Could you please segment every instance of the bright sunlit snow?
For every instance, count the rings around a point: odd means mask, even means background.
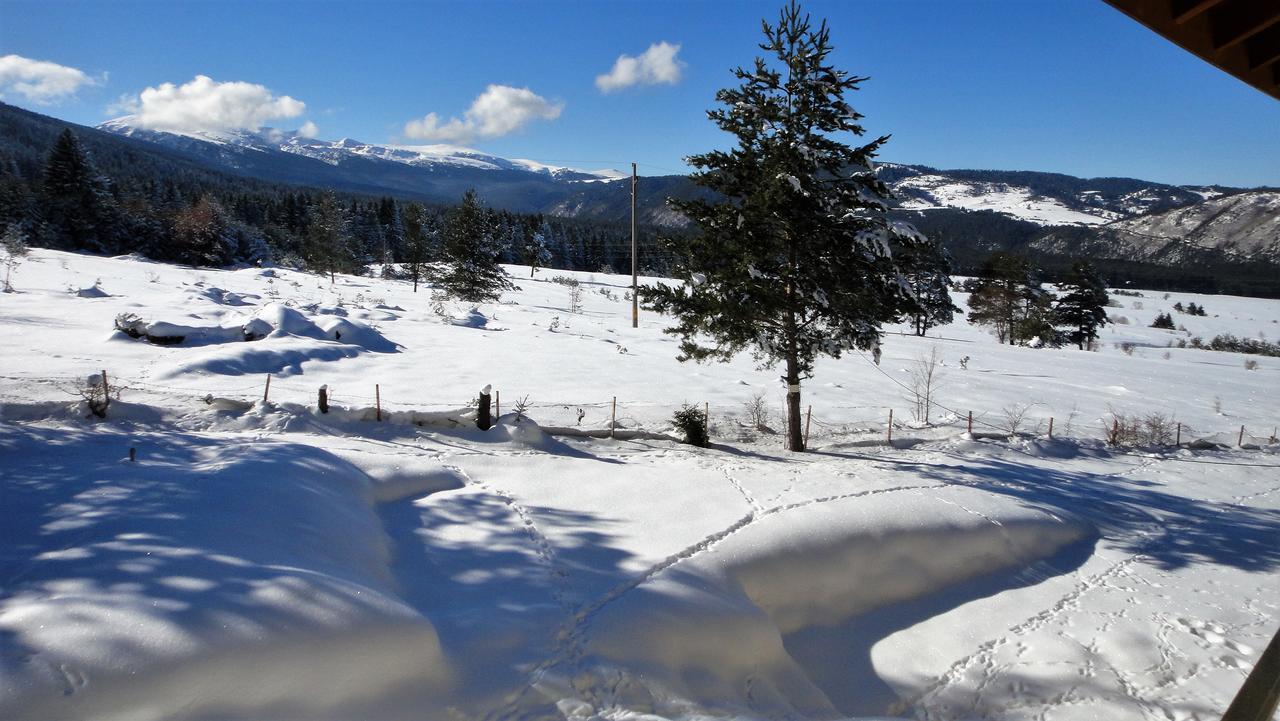
[[[35,250],[0,297],[0,459],[0,717],[8,719],[754,719],[781,718],[1218,719],[1280,621],[1280,460],[1275,435],[1280,359],[1176,347],[1177,341],[1226,333],[1274,341],[1280,334],[1280,301],[1151,291],[1115,297],[1099,351],[1007,347],[962,320],[918,338],[892,327],[879,367],[860,354],[820,362],[804,389],[813,453],[781,450],[783,384],[745,356],[727,365],[680,365],[662,318],[646,313],[630,328],[629,277],[509,267],[521,289],[480,307],[435,300],[404,282],[269,269],[211,270]],[[1180,425],[1182,448],[1113,449],[1101,440],[1115,413],[1167,415]],[[913,417],[907,391],[917,359],[936,348],[944,364],[930,425]],[[712,449],[681,445],[669,419],[682,402],[710,407]],[[95,420],[76,392],[102,371],[122,394]],[[501,406],[498,425],[482,433],[469,404],[490,383]],[[560,276],[582,281],[582,312],[574,314]],[[1185,332],[1148,328],[1158,312],[1170,312]],[[766,429],[752,427],[745,405],[760,397]],[[1172,310],[1193,301],[1208,311],[1202,318]],[[316,410],[322,385],[332,409]]]

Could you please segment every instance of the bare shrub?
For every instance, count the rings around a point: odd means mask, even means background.
[[[1132,356],[1136,348],[1136,344],[1127,341],[1116,344],[1121,351],[1127,355]]]
[[[1259,365],[1258,361],[1255,359],[1244,359],[1244,368],[1251,371],[1257,369]]]
[[[1110,318],[1110,322],[1117,325],[1130,325],[1130,320],[1125,316],[1115,316]]]
[[[1034,404],[1030,403],[1005,405],[1001,411],[1001,417],[997,422],[1000,428],[1006,431],[1012,436],[1016,436],[1027,421],[1027,413]]]
[[[83,399],[93,415],[99,418],[106,418],[106,413],[111,401],[119,399],[121,390],[119,385],[110,385],[106,382],[101,374],[93,374],[87,377],[85,384],[81,387],[73,389],[72,393]]]
[[[582,312],[582,289],[580,284],[575,280],[571,283],[567,284],[569,291],[569,303],[568,312],[572,314],[578,314]]]
[[[941,357],[935,345],[928,355],[922,355],[916,359],[910,373],[911,382],[910,393],[906,399],[912,403],[912,415],[915,420],[928,424],[934,396],[940,384],[941,378]]]
[[[1061,435],[1071,436],[1074,429],[1076,420],[1079,415],[1078,405],[1074,403],[1073,404],[1066,418]]]
[[[514,407],[514,411],[516,415],[515,420],[518,422],[524,420],[527,412],[530,406],[528,394],[515,402]]]
[[[1112,423],[1110,428],[1106,429],[1107,441],[1112,446],[1157,446],[1170,445],[1174,442],[1178,423],[1174,416],[1152,411],[1144,415],[1128,414],[1112,409]]]
[[[764,393],[759,393],[744,403],[744,412],[748,423],[751,427],[760,432],[772,432],[768,424],[770,417],[769,406]]]

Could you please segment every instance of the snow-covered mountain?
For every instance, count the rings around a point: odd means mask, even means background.
[[[370,159],[421,167],[451,167],[486,170],[530,172],[565,181],[596,181],[622,178],[626,174],[616,170],[586,170],[550,165],[527,159],[508,159],[470,148],[445,144],[415,145],[374,144],[347,138],[331,141],[306,136],[297,131],[286,131],[268,127],[257,130],[208,130],[184,132],[151,130],[138,127],[133,116],[126,116],[98,124],[101,130],[179,148],[189,146],[190,140],[263,152],[280,151],[318,160],[337,167],[352,158]]]
[[[139,128],[128,116],[100,124],[98,130],[154,144],[212,168],[264,180],[370,194],[398,196],[443,203],[456,203],[466,190],[475,188],[484,201],[495,207],[520,212],[541,212],[583,185],[600,184],[623,175],[617,171],[591,171],[549,165],[530,160],[504,158],[469,148],[443,145],[404,146],[375,144],[349,139],[331,141],[305,137],[297,132],[265,128],[255,131],[203,131],[179,133]]]
[[[925,166],[885,163],[880,165],[880,174],[899,200],[899,207],[908,210],[927,210],[950,208],[978,211],[989,210],[1009,217],[1042,225],[1100,225],[1142,214],[1184,206],[1238,190],[1218,186],[1198,187],[1176,186],[1129,178],[1078,178],[1061,174],[1029,171],[966,170],[938,170]]]
[[[1200,262],[1207,258],[1241,261],[1280,262],[1280,191],[1251,191],[1209,198],[1188,206],[1121,220],[1099,228],[1097,233],[1082,241],[1068,233],[1049,233],[1032,243],[1033,247],[1046,252],[1084,254],[1098,257],[1155,262],[1166,265],[1186,265]]]

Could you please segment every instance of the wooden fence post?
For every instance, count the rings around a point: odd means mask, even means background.
[[[807,449],[809,442],[809,434],[811,419],[812,406],[810,404],[807,409],[804,436],[804,443]]]
[[[382,419],[381,415],[380,398],[380,385],[375,383],[375,394],[376,420],[380,423]]]
[[[892,440],[893,416],[893,410],[892,407],[889,411],[889,416],[887,430],[887,442],[891,444]]]
[[[328,392],[327,385],[323,385],[319,388],[318,397],[318,406],[321,413],[326,415],[329,411],[328,398]]]
[[[1118,435],[1119,431],[1118,426],[1118,419],[1113,419],[1113,425],[1109,440],[1112,445],[1118,444]]]
[[[500,391],[496,390],[494,391],[495,405],[495,418],[500,418],[501,414],[500,409]]]
[[[1245,425],[1241,425],[1238,441],[1238,447],[1241,447],[1243,444],[1243,437],[1245,430]]]
[[[103,368],[101,377],[103,390],[102,417],[105,417],[106,410],[109,406],[110,402],[110,391],[107,371]]]
[[[264,389],[263,404],[266,404],[268,401],[271,379],[271,374],[267,374],[266,379],[265,387]]]
[[[616,418],[616,395],[612,399],[611,422],[610,421],[609,438],[615,438]]]
[[[1179,421],[1176,425],[1176,435],[1175,446],[1180,447],[1181,443],[1180,441],[1181,435],[1181,424]]]
[[[487,385],[481,389],[478,400],[476,424],[479,429],[483,431],[488,431],[492,424],[491,420],[491,386]]]
[[[704,402],[704,435],[709,443],[709,402]]]
[[[1053,436],[1054,419],[1052,416],[1049,421],[1048,432],[1048,438],[1052,440]]]
[[[971,436],[973,432],[973,415],[972,411],[968,411],[968,432]]]

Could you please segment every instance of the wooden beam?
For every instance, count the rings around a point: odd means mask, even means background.
[[[1277,23],[1280,23],[1280,5],[1264,2],[1231,3],[1211,13],[1213,49],[1218,52],[1231,48]]]
[[[1183,0],[1183,2],[1173,2],[1171,9],[1174,15],[1174,20],[1177,24],[1181,25],[1211,9],[1224,1],[1222,0]]]
[[[1246,52],[1249,70],[1253,71],[1270,65],[1280,60],[1280,24],[1276,24],[1246,41]]]

